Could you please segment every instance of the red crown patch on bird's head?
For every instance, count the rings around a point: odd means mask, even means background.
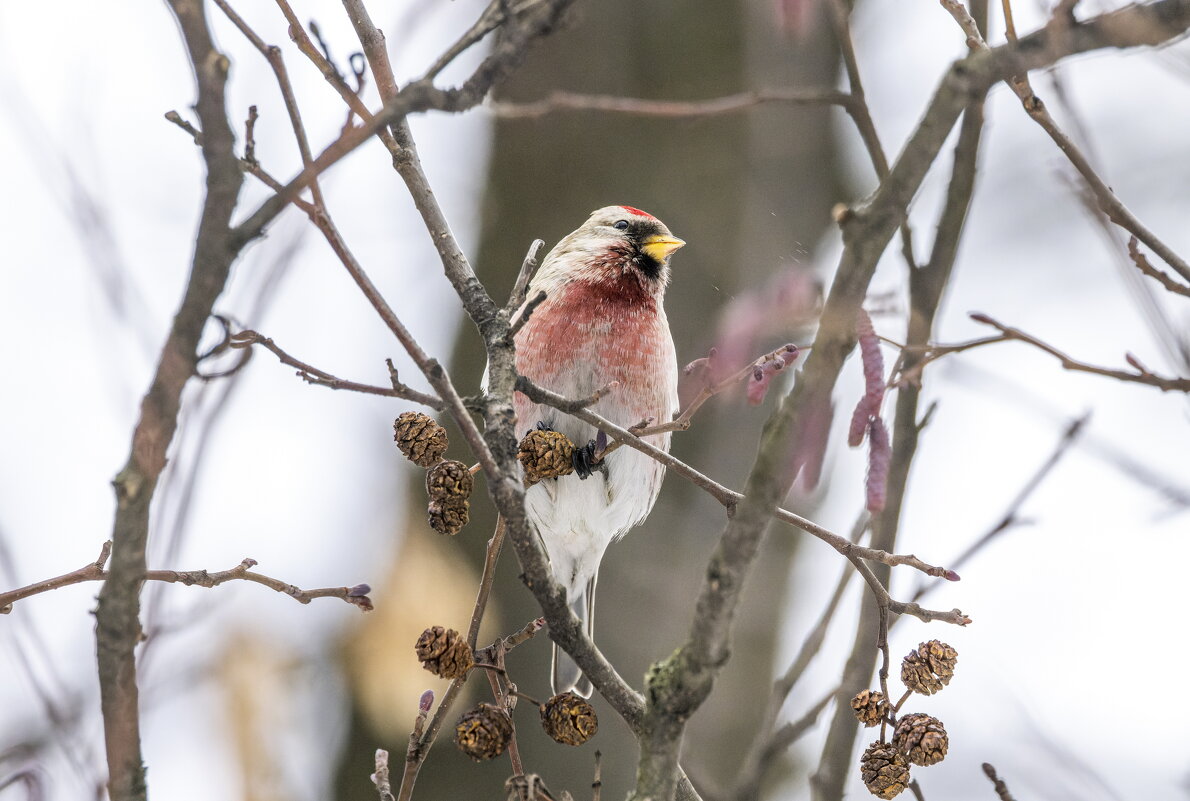
[[[650,214],[644,211],[634,207],[623,205],[619,207],[630,213],[648,218],[648,219],[657,220],[657,218]]]

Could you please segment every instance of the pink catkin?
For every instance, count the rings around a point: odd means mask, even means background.
[[[853,448],[859,446],[862,442],[866,433],[871,417],[870,412],[865,402],[866,396],[857,403],[854,410],[849,427],[848,440],[848,445]]]
[[[866,489],[866,506],[869,511],[875,513],[883,510],[886,502],[888,474],[892,453],[887,429],[879,416],[871,420],[869,427],[869,453]]]
[[[877,399],[877,406],[882,401],[885,387],[883,359],[879,341],[870,318],[866,311],[861,308],[858,313],[856,327],[863,365],[866,388],[866,397]]]
[[[885,388],[883,359],[878,338],[869,315],[861,307],[857,314],[856,329],[861,355],[865,380],[865,394],[856,405],[849,428],[848,443],[850,447],[858,447],[862,442],[870,420],[878,418],[883,400]]]

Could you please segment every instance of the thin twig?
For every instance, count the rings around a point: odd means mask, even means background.
[[[170,110],[164,114],[164,118],[180,128],[192,137],[194,144],[201,147],[203,144],[203,139],[202,132],[196,128],[193,124],[186,120],[175,110]]]
[[[1098,174],[1085,154],[1057,124],[1043,102],[1035,93],[1025,71],[1012,76],[1006,82],[1018,96],[1026,113],[1048,134],[1083,179],[1087,188],[1101,211],[1114,223],[1130,233],[1134,240],[1138,239],[1156,253],[1186,281],[1190,281],[1190,265],[1139,221]],[[942,4],[952,15],[968,35],[968,44],[975,50],[991,50],[980,36],[971,18],[956,0],[942,0]],[[1055,36],[1068,36],[1074,24],[1072,13],[1073,4],[1060,4],[1046,30]],[[1010,45],[1018,43],[1010,0],[1001,0],[1006,24],[1006,35]]]
[[[304,169],[309,169],[313,162],[313,158],[297,101],[285,65],[283,55],[279,47],[267,44],[230,6],[226,0],[214,0],[218,7],[260,53],[265,57],[274,73],[294,135],[299,151]],[[309,186],[314,204],[321,209],[325,204],[317,178],[310,180]]]
[[[503,518],[498,515],[494,532],[486,547],[484,564],[479,588],[467,634],[467,642],[473,650],[476,646],[479,630],[487,604],[494,579],[496,565],[502,548],[505,536],[505,524]]]
[[[391,786],[389,763],[389,753],[383,749],[377,749],[375,756],[375,772],[372,778],[377,790],[380,801],[395,801]],[[423,718],[419,714],[419,720]]]
[[[27,597],[85,581],[100,580],[106,575],[104,568],[111,554],[112,542],[109,540],[104,543],[97,559],[79,569],[57,577],[41,581],[16,590],[0,594],[0,614],[7,614],[11,612],[13,603]]]
[[[188,571],[160,570],[145,570],[144,580],[212,588],[233,580],[243,580],[260,584],[290,597],[304,605],[316,598],[328,597],[339,598],[366,611],[372,610],[369,585],[362,584],[351,587],[334,587],[305,590],[281,580],[250,570],[258,562],[246,557],[240,564],[230,569],[213,573],[204,569]],[[99,559],[72,572],[0,594],[0,615],[9,613],[14,603],[29,597],[63,587],[85,582],[106,580],[110,574],[103,569],[113,546],[110,541],[105,543]]]
[[[867,151],[879,181],[883,182],[888,177],[890,168],[866,100],[853,43],[850,26],[851,7],[847,0],[831,0],[827,3],[843,58],[844,67],[847,74],[851,101],[844,106],[849,113]],[[917,267],[916,258],[913,252],[912,233],[906,216],[899,225],[903,257],[911,270]]]
[[[995,768],[989,763],[982,763],[982,770],[991,782],[1000,801],[1015,801],[1005,782],[999,777]]]
[[[545,243],[540,239],[535,239],[529,247],[524,258],[505,308],[511,314],[520,309],[526,298],[527,289],[539,266],[538,254]]]
[[[1131,372],[1092,365],[1075,359],[1047,343],[1016,328],[1009,327],[982,313],[971,313],[970,317],[975,321],[998,329],[1005,338],[1026,343],[1058,359],[1063,369],[1094,374],[1126,382],[1135,383],[1156,387],[1164,392],[1190,392],[1190,378],[1160,376],[1148,370],[1133,356],[1127,353],[1126,358],[1134,368],[1135,372]]]
[[[386,387],[364,384],[339,378],[295,358],[277,346],[273,340],[252,330],[245,329],[238,332],[232,336],[229,343],[231,348],[249,348],[254,345],[259,345],[270,351],[284,364],[296,368],[298,376],[309,383],[334,389],[405,399],[442,411],[447,406],[440,398],[414,390],[398,381],[389,360],[391,387]]]
[[[1158,269],[1154,268],[1143,253],[1139,250],[1137,237],[1134,235],[1129,237],[1128,248],[1129,256],[1138,269],[1144,274],[1158,281],[1168,291],[1184,296],[1190,297],[1190,286],[1182,284]]]
[[[517,389],[535,402],[549,405],[595,427],[621,443],[647,454],[704,490],[731,512],[744,499],[744,495],[720,484],[679,459],[647,442],[630,430],[617,425],[585,407],[576,407],[573,401],[543,388],[521,376],[517,382]],[[958,581],[958,575],[948,568],[931,565],[912,555],[900,555],[856,545],[849,540],[789,510],[777,507],[772,516],[820,539],[848,558],[870,560],[891,566],[906,565],[932,576]]]
[[[846,93],[828,89],[800,89],[796,90],[763,90],[693,101],[668,101],[605,95],[587,95],[561,91],[554,92],[542,100],[519,103],[492,100],[485,106],[495,116],[507,119],[534,119],[561,112],[595,112],[647,117],[676,118],[702,118],[742,112],[768,105],[836,105],[848,108],[854,99]]]

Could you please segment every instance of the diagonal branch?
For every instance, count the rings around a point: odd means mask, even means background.
[[[1000,331],[1005,340],[1014,340],[1026,343],[1058,359],[1064,369],[1077,372],[1083,372],[1132,383],[1137,383],[1155,387],[1164,392],[1190,392],[1190,378],[1161,376],[1153,373],[1141,364],[1134,356],[1128,355],[1127,359],[1134,368],[1135,372],[1099,367],[1074,359],[1057,348],[1019,329],[1007,326],[985,314],[974,313],[969,316],[977,322],[988,325]]]

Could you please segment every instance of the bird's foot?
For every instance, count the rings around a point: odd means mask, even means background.
[[[595,463],[595,455],[597,446],[596,440],[592,439],[584,446],[575,448],[572,460],[574,469],[579,478],[584,480],[588,478],[597,470],[607,469],[603,462]]]

